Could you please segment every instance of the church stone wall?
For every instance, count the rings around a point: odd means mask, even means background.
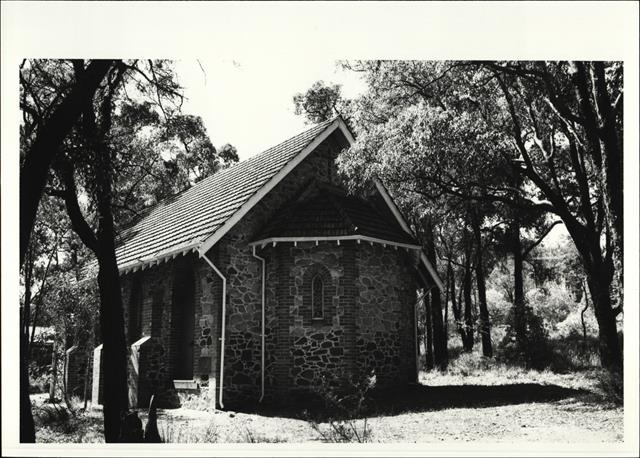
[[[362,244],[362,248],[357,252],[358,275],[357,284],[358,293],[356,326],[358,330],[357,341],[358,366],[367,372],[374,370],[378,387],[411,382],[415,381],[415,324],[414,319],[416,295],[416,283],[410,267],[414,260],[404,250],[378,245]]]
[[[299,243],[284,243],[257,249],[257,254],[266,259],[266,325],[265,386],[267,399],[281,398],[297,388],[303,390],[335,375],[346,375],[374,369],[380,385],[407,381],[415,360],[413,352],[413,304],[415,300],[415,284],[404,251],[349,242]],[[260,396],[261,372],[261,263],[252,254],[249,244],[271,218],[283,207],[297,199],[313,180],[340,184],[333,161],[343,145],[332,135],[266,196],[206,254],[227,278],[225,355],[224,372],[224,404],[228,406],[245,401],[256,402]],[[122,278],[125,317],[127,321],[134,275],[139,275],[142,283],[142,317],[141,336],[149,336],[138,352],[138,369],[149,392],[160,392],[169,404],[175,399],[172,382],[176,348],[172,331],[172,303],[177,259]],[[186,261],[193,265],[195,307],[193,376],[212,399],[217,398],[220,387],[220,339],[222,328],[222,281],[209,265],[195,254],[189,254]],[[323,320],[310,320],[309,285],[310,273],[324,271],[328,299]]]
[[[283,206],[294,201],[313,180],[321,182],[339,183],[334,161],[341,148],[334,136],[330,136],[267,195],[207,254],[227,278],[227,321],[225,345],[224,398],[230,402],[256,401],[260,396],[261,372],[261,264],[252,254],[252,249],[249,244],[264,226]],[[279,349],[289,343],[279,340],[275,327],[279,317],[271,313],[268,319],[266,344],[276,352],[269,352],[267,360],[271,370],[268,382],[277,384],[274,360]],[[267,267],[267,288],[273,288],[273,275]],[[217,277],[213,283],[221,285],[221,280]],[[263,251],[258,248],[258,256]]]

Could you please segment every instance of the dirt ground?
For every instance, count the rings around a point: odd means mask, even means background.
[[[434,443],[452,441],[510,442],[515,441],[574,443],[623,441],[623,408],[603,400],[590,374],[565,374],[529,373],[504,373],[490,377],[423,375],[419,385],[381,395],[370,403],[373,407],[365,413],[370,441],[390,443],[399,442],[415,442]],[[272,407],[259,412],[241,411],[206,411],[181,408],[159,411],[158,425],[162,436],[169,442],[316,442],[328,440],[331,425],[326,421],[318,423],[315,428],[298,414]],[[39,421],[36,406],[37,442],[102,442],[102,411],[94,409],[86,413],[79,413],[68,422]],[[361,418],[333,425],[351,427],[362,433],[365,419]],[[141,410],[140,417],[146,424],[146,414]],[[42,398],[35,402],[41,406]]]

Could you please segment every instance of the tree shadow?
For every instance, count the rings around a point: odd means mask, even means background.
[[[381,391],[372,395],[370,405],[371,413],[381,415],[393,415],[409,412],[415,412],[432,411],[453,408],[478,408],[541,402],[551,402],[586,394],[586,391],[573,389],[560,386],[532,383],[516,383],[499,385],[459,385],[437,386],[412,385],[396,391],[390,390]]]
[[[553,385],[530,383],[515,383],[498,385],[451,385],[445,386],[407,385],[392,389],[376,390],[369,394],[358,417],[389,416],[410,413],[433,411],[455,408],[480,408],[529,403],[552,402],[585,395],[590,392]],[[339,412],[326,408],[320,399],[310,396],[305,400],[300,398],[294,403],[285,404],[265,403],[261,405],[251,404],[228,406],[234,410],[246,413],[255,413],[260,415],[304,419],[312,417],[319,422],[326,418],[340,418]]]

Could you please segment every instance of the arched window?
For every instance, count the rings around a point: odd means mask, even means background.
[[[324,319],[324,283],[321,275],[316,275],[312,281],[311,295],[312,317],[314,319]]]

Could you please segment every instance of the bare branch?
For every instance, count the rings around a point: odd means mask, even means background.
[[[522,255],[523,259],[527,257],[534,248],[540,244],[556,225],[561,224],[562,224],[562,221],[558,220],[556,220],[544,231],[536,241],[523,251]]]

